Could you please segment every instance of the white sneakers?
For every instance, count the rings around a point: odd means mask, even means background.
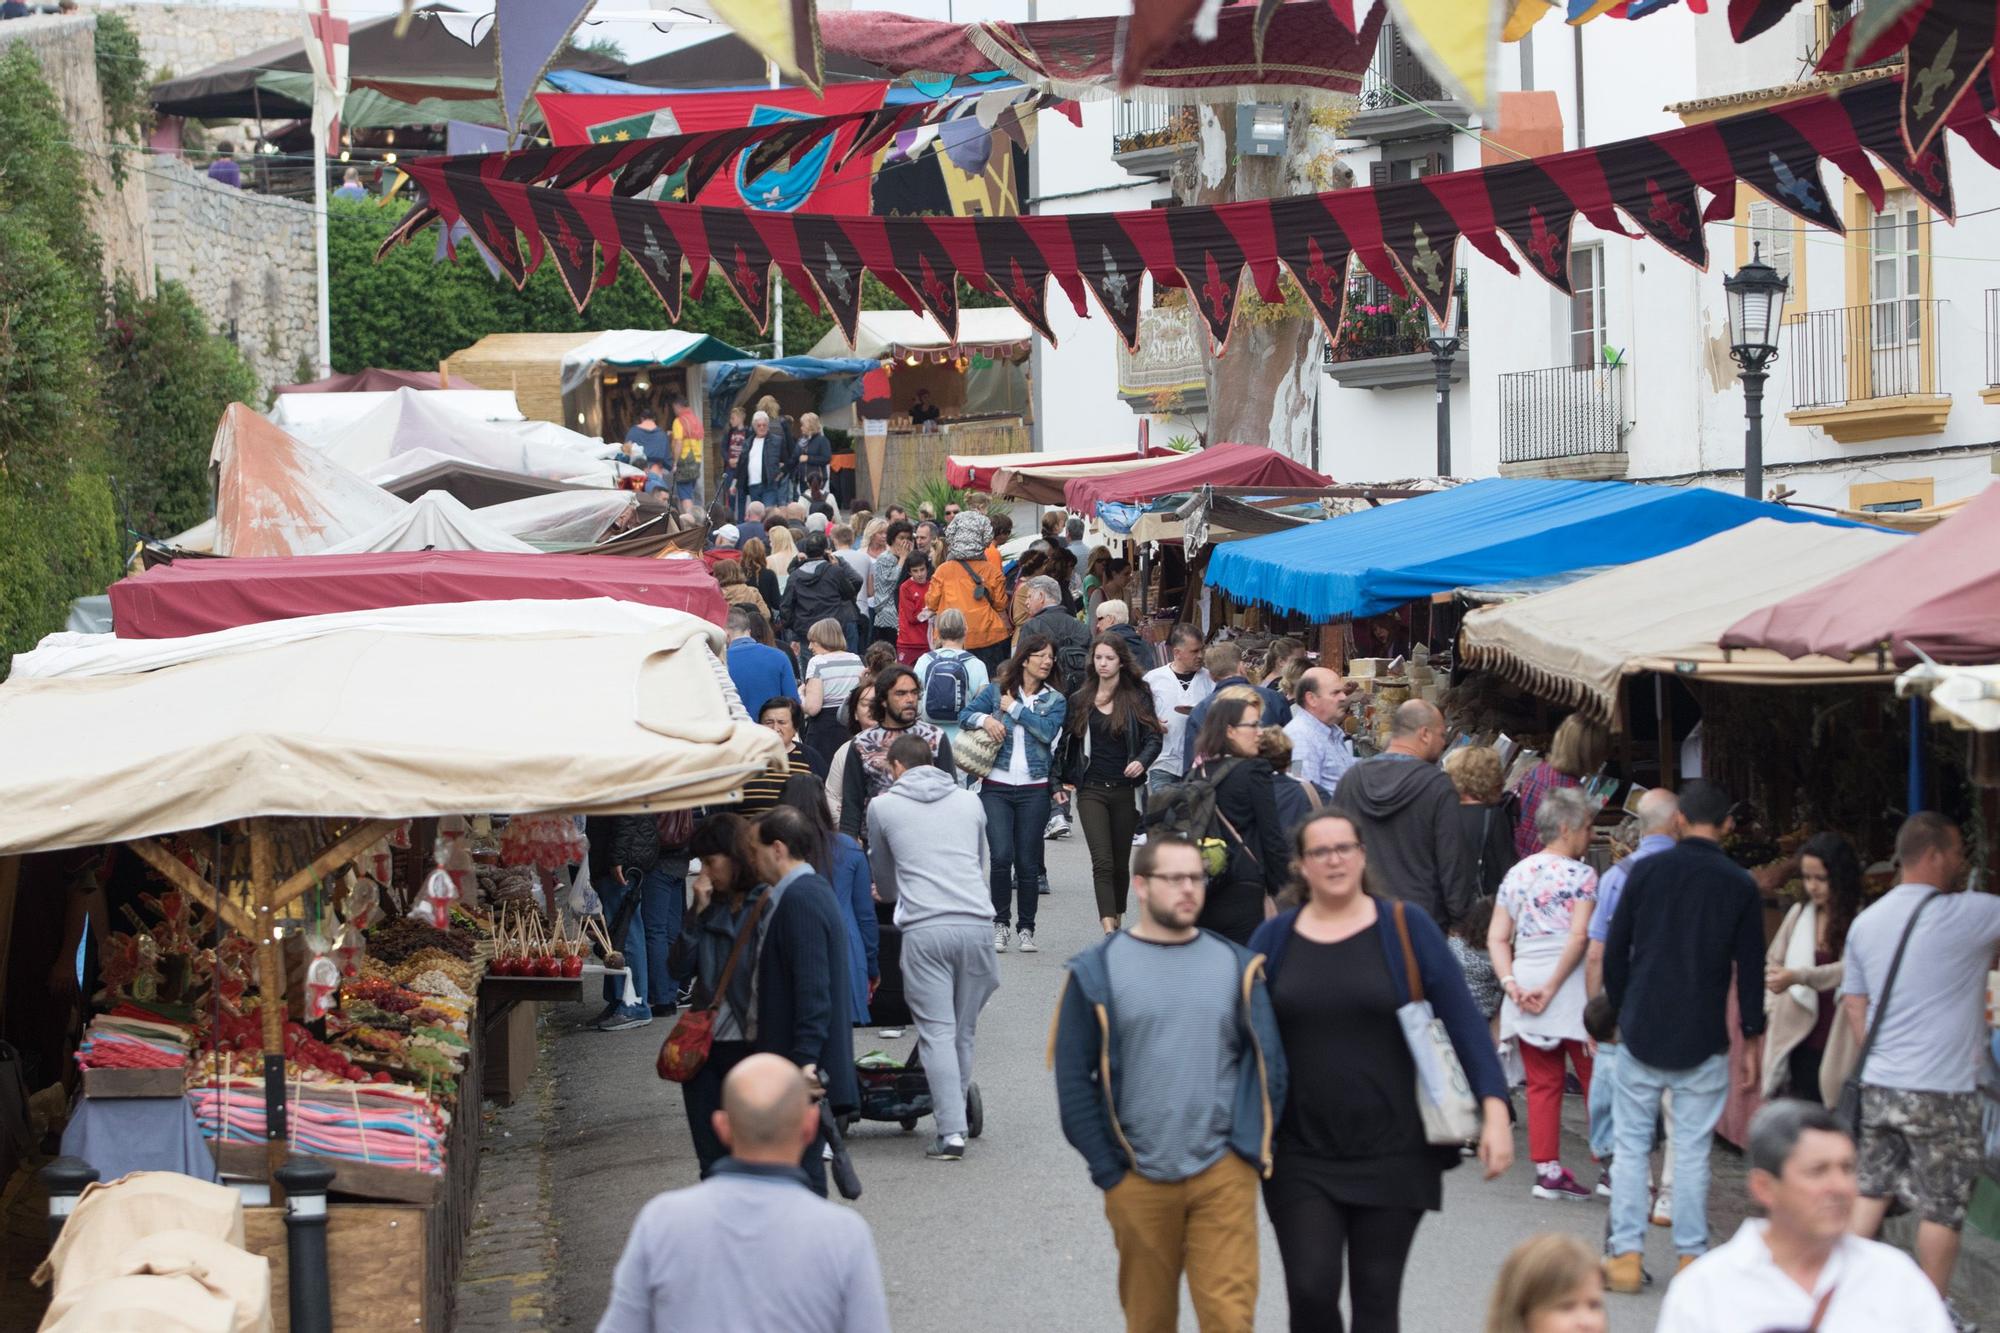
[[[1005,953],[1008,947],[1009,929],[1006,925],[996,923],[994,927],[994,948],[996,953]]]

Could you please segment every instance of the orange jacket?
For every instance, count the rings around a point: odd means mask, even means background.
[[[968,631],[966,642],[967,649],[981,649],[1006,640],[1011,632],[1002,567],[998,551],[990,544],[980,559],[968,562],[945,560],[934,571],[924,605],[935,615],[946,609],[956,609],[965,617]],[[968,572],[968,568],[978,574],[977,582]],[[984,588],[984,597],[977,595],[977,588]]]

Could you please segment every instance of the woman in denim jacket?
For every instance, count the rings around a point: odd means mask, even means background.
[[[1068,706],[1061,689],[1054,645],[1046,635],[1027,635],[989,683],[970,699],[960,718],[962,729],[980,728],[1001,744],[992,769],[980,786],[991,856],[991,889],[996,953],[1007,951],[1011,926],[1020,952],[1037,952],[1034,936],[1038,887],[1043,869],[1043,831],[1049,817],[1051,800],[1051,749],[1061,732]]]

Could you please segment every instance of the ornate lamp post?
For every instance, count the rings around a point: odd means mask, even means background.
[[[1450,419],[1450,379],[1453,362],[1460,346],[1455,317],[1465,296],[1461,285],[1446,311],[1449,323],[1426,306],[1427,338],[1435,372],[1437,476],[1451,476]]]
[[[1763,392],[1769,365],[1778,358],[1777,338],[1789,281],[1760,259],[1755,245],[1752,260],[1725,281],[1732,358],[1738,363],[1746,401],[1746,434],[1743,494],[1752,499],[1762,498],[1762,434]]]

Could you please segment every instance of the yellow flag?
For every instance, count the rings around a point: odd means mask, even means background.
[[[1455,97],[1478,108],[1486,117],[1496,115],[1499,80],[1496,66],[1500,43],[1517,7],[1517,0],[1389,0],[1398,33],[1408,41],[1425,65]]]
[[[1509,43],[1519,42],[1553,7],[1549,0],[1518,0],[1503,32],[1503,41]]]
[[[816,0],[708,0],[708,7],[741,38],[786,74],[798,79],[816,93],[822,89],[824,60],[816,14]]]

